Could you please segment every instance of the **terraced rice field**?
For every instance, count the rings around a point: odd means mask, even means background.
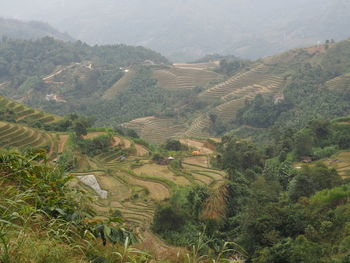
[[[343,75],[342,75],[335,78],[326,82],[326,87],[332,90],[344,90],[350,87],[350,73],[347,74]]]
[[[162,118],[158,118],[153,116],[149,117],[136,119],[127,123],[124,123],[123,126],[129,128],[133,129],[143,138],[152,143],[159,144],[165,141],[166,139],[171,138],[181,137],[182,133],[185,128],[184,124],[179,124],[175,122],[171,119]]]
[[[220,61],[212,61],[214,62],[196,63],[173,63],[174,67],[178,68],[187,69],[206,70],[212,70],[218,67],[220,63]]]
[[[188,146],[189,147],[197,149],[200,153],[205,154],[212,154],[214,151],[208,147],[208,143],[203,141],[192,139],[180,139],[180,142],[183,144]]]
[[[97,202],[94,202],[93,208],[97,211],[99,216],[103,216],[117,210],[122,213],[127,222],[139,225],[150,225],[153,218],[155,207],[155,200],[161,201],[170,196],[170,191],[164,184],[146,180],[142,180],[119,171],[112,175],[107,175],[102,172],[80,173],[75,173],[71,175],[81,175],[94,174],[101,188],[102,189],[108,191],[107,199],[103,199],[99,198]],[[80,183],[78,183],[80,186],[94,194],[93,190],[87,186]],[[138,199],[131,198],[137,194]],[[147,197],[145,190],[147,190]]]
[[[93,158],[86,158],[84,167],[79,168],[84,169],[95,167],[91,172],[77,173],[73,175],[82,175],[93,174],[98,182],[101,189],[108,192],[107,198],[103,199],[97,195],[91,187],[77,183],[82,187],[96,196],[93,207],[101,218],[118,210],[123,216],[127,222],[147,229],[150,225],[153,219],[155,208],[158,202],[170,197],[173,190],[190,185],[206,185],[215,189],[220,186],[225,181],[226,173],[210,168],[209,157],[214,151],[206,141],[188,139],[182,140],[195,149],[201,151],[204,155],[194,156],[189,156],[183,159],[183,163],[182,168],[174,168],[170,165],[159,165],[154,163],[147,158],[134,156],[123,161],[120,160],[122,148],[116,146],[115,150],[101,154]],[[126,139],[118,135],[115,139],[115,144],[120,145]]]
[[[336,154],[329,158],[324,161],[327,166],[331,167],[336,169],[341,176],[345,178],[349,178],[350,176],[350,152],[341,152],[337,154]]]
[[[186,136],[184,137],[205,137],[209,136],[208,128],[210,125],[210,120],[208,116],[206,115],[201,115],[201,116],[195,119],[190,126],[186,131],[184,135]]]
[[[184,159],[182,163],[182,165],[185,171],[191,174],[197,181],[210,186],[215,187],[215,188],[220,186],[224,181],[226,176],[226,173],[222,171],[210,168],[209,166],[208,157],[206,156],[196,156],[192,157],[189,157]]]
[[[154,72],[154,76],[158,81],[159,87],[169,89],[186,89],[206,86],[210,81],[215,80],[222,79],[221,75],[215,72],[209,70],[201,69],[193,67],[174,67],[172,68],[156,70]]]
[[[173,182],[178,185],[190,185],[191,183],[189,180],[182,176],[178,176],[169,170],[167,166],[154,164],[153,163],[151,164],[147,164],[133,170],[135,173],[141,176],[148,177],[164,179],[169,180]]]
[[[7,107],[9,109],[14,111],[16,115],[16,121],[19,122],[27,121],[28,122],[40,122],[44,124],[49,123],[63,119],[57,116],[45,113],[41,111],[35,110],[31,108],[13,101],[7,99],[1,96],[0,97],[0,105]]]
[[[56,143],[53,135],[34,129],[20,125],[4,122],[0,122],[0,147],[9,147],[28,148],[47,147],[52,150],[55,147]]]
[[[267,74],[268,67],[261,64],[249,71],[237,74],[228,80],[213,87],[206,90],[200,94],[200,97],[207,99],[214,100],[218,99],[229,100],[238,96],[244,96],[250,94],[256,94],[256,90],[260,90],[260,93],[274,91],[280,89],[282,85],[283,81],[280,77],[272,75]]]

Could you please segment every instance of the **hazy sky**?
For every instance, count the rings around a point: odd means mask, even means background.
[[[166,54],[183,53],[203,54],[213,52],[236,53],[241,55],[254,57],[260,55],[256,47],[252,51],[250,46],[256,46],[255,42],[261,42],[267,53],[283,48],[311,43],[324,38],[331,38],[344,37],[335,32],[333,36],[332,30],[323,29],[323,23],[330,24],[329,20],[334,21],[333,14],[335,9],[344,9],[339,11],[343,20],[344,13],[350,11],[349,5],[350,0],[29,0],[1,0],[0,16],[29,20],[45,21],[62,31],[67,32],[75,38],[92,43],[125,43],[137,45],[144,45],[158,50]],[[287,39],[291,43],[282,43],[281,39]],[[343,25],[343,21],[337,23]]]

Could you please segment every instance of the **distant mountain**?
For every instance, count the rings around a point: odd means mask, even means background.
[[[14,19],[10,19],[0,18],[0,37],[7,37],[11,39],[36,39],[48,36],[58,39],[66,41],[71,41],[74,39],[66,33],[62,33],[48,24],[40,22],[35,21],[25,22],[18,20]]]
[[[275,54],[292,48],[315,44],[330,39],[340,40],[348,37],[347,33],[350,25],[350,0],[264,0],[222,0],[218,1],[206,0],[103,0],[77,0],[73,1],[61,0],[32,0],[28,6],[21,0],[5,0],[1,7],[0,14],[26,19],[37,19],[48,22],[61,30],[66,31],[77,39],[93,44],[110,44],[121,43],[145,46],[156,50],[176,61],[191,61],[209,54],[217,53],[226,55],[231,54],[245,58],[257,58]],[[18,5],[24,7],[19,10]]]

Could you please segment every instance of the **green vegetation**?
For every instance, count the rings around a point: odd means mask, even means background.
[[[216,71],[225,75],[232,76],[241,71],[247,68],[250,64],[250,62],[248,61],[240,60],[236,58],[232,59],[224,59],[220,60],[220,63],[218,68]]]
[[[350,51],[350,46],[349,41],[344,41],[333,45],[323,54],[318,53],[310,54],[302,50],[295,52],[293,61],[303,61],[298,63],[284,62],[281,57],[276,63],[275,66],[279,65],[281,69],[289,67],[286,76],[287,81],[283,91],[283,96],[278,100],[274,101],[273,98],[257,96],[254,100],[248,103],[239,111],[237,121],[240,125],[248,125],[260,128],[268,128],[266,134],[276,133],[276,129],[282,131],[291,128],[295,128],[299,129],[306,126],[311,120],[323,118],[329,119],[349,114],[350,110],[348,102],[349,98],[349,90],[342,88],[342,84],[327,84],[344,76],[350,71],[349,62],[346,58]]]
[[[175,245],[188,246],[193,243],[196,236],[201,232],[206,245],[202,249],[202,254],[215,253],[227,240],[234,241],[246,254],[248,260],[256,263],[287,262],[347,262],[350,249],[348,243],[349,181],[347,176],[340,176],[336,169],[329,168],[323,160],[307,164],[298,164],[299,159],[307,162],[332,155],[338,149],[349,150],[350,146],[347,142],[350,138],[348,118],[339,118],[332,121],[317,120],[312,122],[305,128],[298,131],[289,130],[274,138],[273,146],[258,147],[249,141],[227,136],[222,139],[221,150],[214,163],[228,172],[229,180],[215,191],[199,187],[177,190],[169,200],[159,205],[154,218],[153,229],[166,240]]]
[[[129,249],[127,254],[125,253],[130,243],[136,243],[136,237],[126,230],[120,219],[111,217],[105,220],[95,219],[92,211],[88,205],[88,196],[69,187],[68,183],[73,178],[65,176],[61,171],[46,164],[45,155],[34,152],[28,152],[23,155],[18,153],[0,152],[0,182],[2,190],[0,194],[0,260],[5,263],[18,262],[89,262],[99,260],[99,262],[114,262],[119,259],[119,255],[123,255],[123,263],[127,260],[141,262],[148,257],[146,253],[139,253],[135,250]],[[122,246],[125,242],[124,252]],[[103,246],[108,244],[108,248]]]

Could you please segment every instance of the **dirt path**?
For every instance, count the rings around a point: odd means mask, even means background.
[[[47,81],[56,76],[60,74],[64,71],[73,67],[80,64],[81,63],[74,63],[74,64],[67,66],[61,69],[56,72],[53,73],[47,76],[42,79],[43,81]]]
[[[69,135],[59,135],[58,151],[58,153],[62,153],[64,150],[65,145],[69,137]]]

